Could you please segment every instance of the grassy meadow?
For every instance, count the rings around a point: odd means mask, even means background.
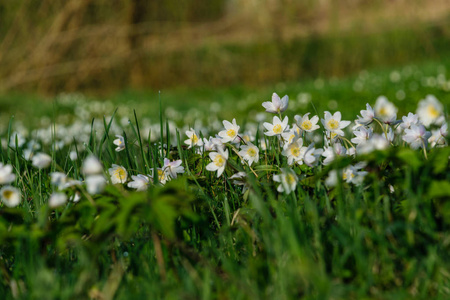
[[[224,299],[450,299],[450,155],[448,128],[450,105],[450,3],[445,0],[323,0],[319,1],[177,0],[17,0],[0,2],[0,226],[0,299]]]
[[[411,112],[420,116],[420,122],[429,122],[417,108],[419,101],[433,94],[442,105],[439,116],[448,121],[450,62],[445,60],[360,72],[349,77],[280,83],[264,87],[200,88],[153,91],[126,91],[107,97],[90,98],[81,94],[62,94],[54,98],[15,93],[2,95],[2,138],[0,178],[2,182],[0,216],[0,293],[4,299],[297,299],[447,299],[450,293],[449,253],[450,183],[448,136],[438,142],[419,137],[422,144],[413,149],[404,138],[408,129],[397,122],[383,122],[384,110],[393,109],[387,104],[381,108],[373,105],[382,94],[398,108],[397,121]],[[290,126],[282,132],[295,134],[295,115],[303,116],[308,112],[324,120],[324,111],[341,112],[343,120],[353,121],[342,136],[333,137],[326,119],[314,133],[303,130],[295,137],[276,135],[275,116],[288,117]],[[367,102],[375,109],[375,119],[362,126],[372,132],[365,143],[354,142],[354,121],[366,108]],[[261,103],[270,101],[273,92],[290,97],[286,111],[273,114],[265,111]],[[305,153],[292,161],[286,150],[301,139],[299,149]],[[224,130],[224,121],[234,119],[240,127],[228,127],[213,144],[208,138]],[[260,159],[250,162],[246,156],[254,144]],[[425,127],[427,131],[441,128],[435,119]],[[237,130],[235,139],[225,141],[230,129]],[[264,122],[273,123],[271,136]]]

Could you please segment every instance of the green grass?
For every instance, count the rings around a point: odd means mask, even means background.
[[[218,179],[215,172],[206,171],[205,166],[210,162],[207,153],[199,154],[183,145],[186,135],[181,131],[169,140],[171,146],[166,152],[148,139],[141,120],[148,117],[166,132],[166,117],[163,112],[169,105],[186,114],[195,105],[206,121],[212,101],[220,104],[219,119],[237,118],[239,124],[253,120],[256,112],[262,112],[261,102],[269,100],[272,92],[291,97],[290,107],[285,113],[290,116],[316,109],[321,118],[325,110],[341,110],[344,119],[353,120],[367,102],[373,104],[377,96],[384,94],[400,108],[399,116],[416,109],[417,101],[432,93],[448,108],[450,100],[446,86],[421,86],[422,78],[436,77],[450,62],[432,62],[411,68],[397,68],[402,73],[412,70],[414,77],[403,76],[397,83],[392,69],[371,71],[352,78],[280,84],[262,88],[198,89],[161,91],[162,109],[156,92],[124,92],[109,98],[118,109],[115,119],[125,115],[132,122],[122,128],[126,136],[126,150],[115,153],[114,137],[108,121],[102,119],[101,110],[93,109],[104,129],[93,129],[84,145],[77,144],[79,156],[74,162],[68,158],[69,145],[73,151],[76,143],[67,145],[60,151],[43,144],[42,150],[52,155],[53,162],[48,169],[38,170],[22,157],[24,147],[3,147],[0,156],[2,162],[13,166],[16,179],[12,184],[22,191],[22,203],[16,208],[0,207],[0,294],[5,299],[87,299],[375,299],[448,298],[450,293],[450,230],[450,183],[449,163],[450,151],[448,147],[428,149],[428,161],[421,151],[399,146],[358,157],[338,159],[329,166],[308,167],[304,165],[291,167],[300,178],[295,191],[289,194],[278,192],[272,177],[288,164],[278,149],[276,138],[267,138],[268,149],[260,152],[260,161],[252,167],[257,176],[235,155],[231,145],[227,146],[230,156],[224,174]],[[89,195],[84,186],[68,188],[63,192],[70,196],[80,191],[82,200],[55,208],[48,206],[49,195],[57,189],[51,185],[49,172],[60,170],[73,179],[86,180],[80,169],[84,159],[90,152],[100,158],[105,170],[116,164],[124,166],[130,175],[147,174],[162,166],[163,158],[182,159],[185,174],[163,186],[150,184],[147,192],[137,192],[122,185],[108,185],[101,194]],[[79,105],[49,101],[37,105],[32,96],[4,95],[0,100],[7,114],[15,114],[11,132],[18,120],[35,129],[41,116],[48,116],[55,121],[60,114],[72,118]],[[364,160],[368,173],[363,184],[358,187],[340,180],[335,188],[324,185],[330,170],[341,169]],[[245,192],[229,178],[237,171],[246,171],[250,190]],[[304,103],[296,99],[299,93],[310,93],[311,102]],[[354,85],[363,78],[367,83],[355,92]],[[406,91],[404,100],[397,99],[399,89]],[[161,139],[169,145],[165,134]]]
[[[256,113],[264,111],[259,104],[264,101],[269,101],[273,92],[283,95],[287,94],[292,102],[296,102],[300,94],[307,94],[311,101],[303,104],[299,103],[290,111],[290,115],[305,113],[316,109],[321,116],[325,110],[342,110],[344,114],[352,118],[358,114],[360,109],[367,103],[373,104],[378,96],[384,95],[399,108],[399,115],[403,115],[410,111],[415,111],[418,101],[422,99],[428,94],[434,94],[447,108],[450,103],[449,88],[436,83],[439,75],[449,81],[450,60],[444,59],[436,61],[427,61],[412,65],[393,67],[382,67],[361,72],[350,77],[314,79],[298,81],[290,81],[281,83],[250,87],[246,86],[233,86],[226,88],[200,87],[192,88],[183,87],[161,90],[161,98],[164,109],[170,107],[185,115],[193,109],[198,110],[202,116],[210,113],[210,107],[213,102],[219,104],[217,116],[222,119],[229,119],[236,117],[242,121],[246,119],[253,120]],[[58,105],[58,97],[48,97],[17,92],[0,95],[1,117],[7,119],[13,114],[16,120],[24,122],[28,126],[35,126],[43,116],[52,116],[55,102],[60,113],[72,115],[79,108],[75,105]],[[111,103],[105,114],[110,116],[115,107],[119,107],[119,114],[131,119],[132,112],[135,108],[141,117],[148,117],[155,123],[159,123],[159,98],[157,90],[126,90],[110,95],[94,95],[82,96],[87,102],[96,101]],[[392,72],[397,72],[401,75],[399,80],[394,83],[391,79]],[[432,77],[435,84],[431,86],[423,86],[427,79]],[[403,91],[404,95],[401,99],[397,98],[399,91]],[[94,118],[101,119],[103,114],[94,114]]]

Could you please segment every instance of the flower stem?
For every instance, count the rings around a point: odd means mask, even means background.
[[[422,146],[424,154],[426,160],[428,160],[426,148],[425,143],[422,138]]]
[[[346,144],[350,145],[356,152],[356,150],[355,146],[346,138],[342,136],[340,138],[346,142]],[[346,147],[348,151],[348,147],[346,145]]]
[[[387,132],[383,125],[378,119],[374,118],[375,121],[379,124],[383,131],[385,135],[386,140],[388,140]]]

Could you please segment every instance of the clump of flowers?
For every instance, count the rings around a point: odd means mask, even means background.
[[[282,173],[272,175],[273,181],[278,183],[277,192],[289,194],[295,190],[299,181],[309,175],[299,172],[298,165],[313,171],[316,167],[333,166],[335,160],[340,157],[349,157],[353,159],[376,150],[382,150],[392,146],[408,145],[413,149],[422,148],[426,160],[429,147],[446,145],[447,124],[431,132],[427,129],[428,125],[438,123],[438,118],[442,113],[439,105],[434,102],[434,98],[427,99],[429,117],[431,112],[435,112],[435,119],[425,118],[424,113],[416,114],[410,113],[398,120],[397,116],[398,110],[393,103],[388,101],[386,97],[380,96],[373,107],[368,103],[354,122],[353,130],[349,130],[351,121],[342,120],[341,112],[337,111],[333,113],[325,111],[324,116],[321,120],[322,128],[323,146],[316,149],[315,140],[320,142],[321,138],[317,139],[317,133],[320,129],[318,116],[309,117],[310,113],[295,116],[295,121],[290,126],[288,117],[281,114],[287,110],[288,104],[288,97],[281,99],[274,93],[272,102],[263,102],[266,112],[278,114],[272,117],[272,122],[263,122],[264,136],[256,145],[248,141],[253,136],[247,132],[245,141],[239,134],[240,127],[234,118],[232,122],[222,121],[225,129],[219,132],[217,137],[204,138],[205,149],[209,154],[210,161],[206,166],[207,171],[216,172],[217,177],[235,168],[228,163],[232,159],[234,151],[243,163],[242,167],[245,172],[241,171],[227,178],[237,185],[244,185],[246,175],[252,173],[258,178],[258,166],[260,162],[260,152],[264,153],[264,159],[266,164],[270,152],[271,159],[277,164],[276,168]],[[364,184],[364,179],[368,173],[365,162],[358,162],[343,169],[330,171],[326,184],[331,188],[336,185],[339,179],[349,185],[360,186]],[[185,133],[192,138],[192,130]],[[349,132],[353,132],[353,136],[346,137]],[[423,124],[422,119],[430,121]]]
[[[266,184],[282,195],[296,194],[298,187],[309,181],[323,180],[317,175],[326,172],[324,183],[330,190],[340,182],[348,186],[364,186],[366,177],[371,170],[362,160],[361,155],[391,147],[407,147],[422,152],[425,160],[429,151],[436,147],[448,146],[448,127],[444,115],[443,105],[432,95],[419,102],[417,111],[397,118],[398,108],[384,96],[378,97],[373,106],[367,102],[354,121],[344,120],[340,111],[324,111],[321,118],[308,112],[297,114],[291,119],[285,115],[289,105],[288,95],[281,98],[274,92],[271,101],[262,102],[262,106],[269,115],[261,111],[257,117],[259,124],[239,125],[236,119],[220,121],[216,118],[211,124],[217,133],[210,135],[208,129],[193,120],[193,126],[183,129],[187,138],[175,151],[169,141],[154,145],[157,153],[148,151],[148,158],[139,161],[138,155],[131,156],[133,140],[129,144],[131,148],[126,148],[124,136],[116,134],[113,143],[116,152],[128,149],[121,153],[109,152],[111,168],[105,169],[101,161],[94,154],[86,155],[79,169],[79,148],[70,147],[65,161],[78,171],[70,178],[57,163],[58,152],[65,143],[56,140],[51,146],[52,156],[38,151],[43,140],[35,139],[28,141],[16,131],[6,143],[11,147],[21,148],[23,158],[30,160],[39,175],[47,174],[45,169],[53,166],[49,174],[51,190],[48,205],[53,208],[65,205],[68,201],[79,202],[83,195],[94,199],[110,183],[122,190],[146,191],[151,185],[164,185],[188,172],[190,176],[204,177],[209,171],[215,177],[214,182],[227,188],[234,184],[245,193],[252,190],[251,182]],[[9,185],[18,180],[12,165],[0,163],[0,195],[4,206],[14,207],[20,204],[21,194],[18,189]],[[149,133],[156,129],[162,134],[161,128],[148,126]],[[126,157],[126,163],[113,160],[118,157]],[[345,166],[341,165],[343,159],[350,162]],[[203,137],[199,129],[209,134]],[[89,149],[89,153],[95,153],[96,149]],[[196,164],[192,169],[188,163]],[[133,158],[136,162],[133,167]]]

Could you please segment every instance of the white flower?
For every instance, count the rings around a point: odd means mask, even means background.
[[[170,181],[170,177],[166,171],[164,169],[160,168],[156,168],[156,170],[158,178],[158,182],[163,185],[164,185],[168,182],[166,181]],[[152,173],[148,176],[153,180],[154,176],[153,175],[153,168],[152,170],[151,169]]]
[[[171,178],[177,178],[177,173],[182,174],[184,173],[184,168],[185,167],[181,166],[182,162],[182,160],[176,160],[171,162],[169,159],[165,158],[164,159],[164,164],[163,168]]]
[[[136,176],[133,175],[130,177],[134,180],[130,182],[126,185],[130,188],[133,188],[137,190],[138,191],[143,191],[147,190],[149,183],[149,177],[141,174],[139,174]]]
[[[84,161],[82,167],[82,172],[86,175],[90,175],[99,174],[103,172],[103,168],[102,165],[98,159],[98,158],[92,155],[89,155]]]
[[[32,158],[33,154],[34,154],[32,149],[27,148],[23,150],[23,155],[24,159],[29,161]]]
[[[70,179],[66,179],[65,183],[63,183],[60,187],[61,190],[63,190],[70,187],[75,186],[81,186],[82,182],[78,180]]]
[[[238,135],[238,133],[240,128],[241,127],[236,124],[236,120],[234,119],[233,119],[231,124],[229,121],[225,120],[224,119],[223,124],[225,128],[225,130],[219,132],[218,135],[222,138],[222,142],[225,143],[229,142],[233,142]]]
[[[359,130],[352,131],[356,137],[351,139],[351,142],[358,145],[366,142],[370,139],[373,133],[373,129],[371,128],[367,128],[363,126],[361,126],[358,128]]]
[[[280,192],[285,192],[289,194],[293,191],[295,191],[298,180],[298,178],[294,171],[290,169],[286,169],[285,168],[281,169],[282,173],[278,175],[273,175],[273,180],[276,182],[282,183],[278,186],[277,191]]]
[[[189,146],[188,148],[190,148],[196,146],[202,146],[203,144],[202,140],[197,136],[194,129],[190,128],[190,130],[186,131],[186,135],[188,136],[188,139],[183,142]]]
[[[412,149],[416,149],[426,147],[428,140],[428,139],[431,135],[430,131],[426,131],[425,127],[421,124],[417,124],[419,125],[412,125],[410,129],[405,129],[405,133],[402,138],[403,140],[409,144]]]
[[[255,145],[250,142],[247,142],[247,145],[243,145],[240,150],[239,153],[243,159],[247,161],[250,166],[255,162],[255,163],[259,161],[259,149]]]
[[[14,181],[16,176],[14,175],[16,174],[12,174],[12,166],[8,164],[9,165],[3,165],[3,163],[0,163],[0,184],[8,184]]]
[[[239,185],[244,187],[243,188],[242,193],[244,193],[249,189],[249,185],[247,181],[246,182],[247,174],[244,172],[238,172],[230,177],[229,179],[233,179],[233,184]]]
[[[333,170],[329,172],[329,175],[325,181],[326,186],[336,186],[338,182],[338,174],[341,174],[342,181],[353,184],[357,186],[363,184],[364,178],[369,172],[359,170],[366,166],[364,162],[354,165],[350,165],[343,170]]]
[[[313,116],[310,120],[309,118],[309,114],[311,113],[306,113],[303,117],[299,115],[297,115],[293,118],[296,120],[296,124],[299,128],[303,130],[303,131],[312,132],[319,128],[320,128],[317,124],[319,120],[319,117],[317,116]]]
[[[50,197],[48,202],[50,207],[54,208],[57,207],[58,207],[66,203],[67,201],[67,195],[64,193],[58,192],[54,192]]]
[[[273,119],[273,124],[267,122],[263,123],[263,126],[269,131],[263,133],[268,136],[281,135],[284,131],[286,128],[288,124],[288,117],[286,116],[282,122],[278,117],[279,116],[274,116]]]
[[[225,151],[211,152],[210,151],[209,156],[212,161],[212,162],[207,165],[206,168],[209,171],[217,171],[217,177],[221,177],[219,176],[224,172],[228,158],[228,149],[225,150]]]
[[[431,135],[428,140],[428,142],[433,149],[443,137],[442,137],[439,129],[435,130],[432,129],[431,131]]]
[[[442,104],[438,101],[436,97],[432,95],[427,95],[425,99],[420,101],[416,112],[418,116],[420,121],[427,127],[431,124],[436,124],[440,125],[444,122],[443,113],[443,108]]]
[[[327,130],[326,131],[324,136],[324,142],[325,144],[329,144],[331,142],[335,142],[340,135],[339,135],[335,132],[334,132]]]
[[[52,149],[53,149],[57,151],[61,150],[64,146],[64,141],[54,141],[54,143],[52,145]]]
[[[295,138],[300,137],[301,133],[301,132],[300,128],[296,125],[295,125],[290,129],[286,128],[287,131],[284,132],[280,135],[282,136],[282,140],[285,142],[284,146],[286,146],[294,141]]]
[[[39,152],[41,153],[36,153],[32,158],[32,165],[40,169],[46,168],[50,166],[52,160],[50,156],[44,153]]]
[[[51,174],[50,172],[51,180],[51,184],[56,186],[60,189],[62,189],[63,185],[66,183],[67,177],[65,173],[59,172],[52,172]]]
[[[85,181],[86,183],[86,188],[88,193],[91,194],[96,194],[101,193],[106,185],[106,181],[103,175],[91,175],[87,176]]]
[[[112,142],[118,147],[114,150],[118,152],[124,150],[125,148],[125,144],[124,137],[120,135],[116,135],[117,139],[116,139]]]
[[[413,125],[417,125],[418,123],[418,116],[410,112],[407,116],[403,116],[402,118],[402,122],[400,125],[403,129],[410,128],[412,124]]]
[[[78,156],[76,151],[71,151],[69,155],[69,158],[73,161],[77,160]]]
[[[42,147],[41,146],[37,141],[33,139],[34,140],[30,140],[27,144],[27,148],[33,150],[38,150]]]
[[[389,143],[393,143],[395,137],[392,127],[389,127],[387,134],[386,133],[385,138],[387,138],[387,140]]]
[[[319,158],[323,153],[323,149],[315,149],[314,147],[314,143],[311,143],[306,149],[303,156],[303,160],[305,164],[311,167],[312,167],[318,164],[319,160]]]
[[[213,151],[218,149],[222,149],[223,150],[225,146],[220,138],[209,137],[209,139],[203,138],[204,148],[205,151]]]
[[[15,207],[19,205],[21,200],[20,191],[16,188],[9,186],[4,186],[0,191],[1,199],[4,204],[8,207]]]
[[[377,98],[374,108],[375,112],[375,117],[386,123],[391,123],[395,121],[397,114],[397,108],[390,102],[388,100],[385,96],[381,96]]]
[[[262,106],[267,110],[265,111],[271,113],[275,113],[277,114],[285,111],[287,108],[289,100],[289,98],[286,94],[281,100],[280,97],[275,93],[273,93],[272,97],[272,101],[264,102],[263,101]]]
[[[255,136],[250,132],[249,131],[245,132],[241,137],[243,141],[244,140],[246,142],[251,142],[255,140]]]
[[[76,191],[73,195],[73,196],[70,197],[69,200],[75,203],[79,202],[80,198],[81,200],[81,196],[80,192]]]
[[[375,150],[383,150],[389,147],[389,143],[386,139],[384,135],[374,134],[373,134],[371,138],[366,141],[368,142],[359,144],[357,148],[357,153],[360,154],[366,154],[371,152]]]
[[[331,113],[327,111],[325,111],[325,119],[321,120],[325,128],[326,129],[332,133],[336,133],[337,135],[344,136],[344,132],[342,130],[350,124],[350,121],[341,121],[341,113],[338,111],[333,114],[335,115],[331,115]]]
[[[441,131],[440,129],[436,130],[431,130],[432,135],[431,136],[428,140],[428,143],[429,141],[431,147],[437,147],[435,146],[441,147],[445,145],[446,145],[446,140],[444,136],[442,136]]]
[[[391,194],[395,192],[395,190],[394,185],[393,187],[390,183],[389,185],[388,188],[389,186],[389,191]]]
[[[355,157],[356,155],[356,148],[354,147],[350,147],[347,151],[347,155],[350,156],[351,156]]]
[[[25,139],[21,134],[17,132],[13,132],[10,137],[10,141],[9,143],[10,147],[15,149],[17,145],[17,149],[18,148],[22,147],[26,140]],[[16,141],[17,139],[17,143],[16,145]]]
[[[303,139],[301,138],[297,138],[291,143],[286,145],[283,150],[281,154],[287,157],[288,161],[288,164],[291,165],[295,162],[299,164],[303,164],[303,156],[307,148],[303,146]]]
[[[114,164],[111,166],[113,167],[108,169],[109,173],[111,177],[111,181],[113,184],[124,183],[127,181],[127,173],[126,169],[122,166],[121,166]]]
[[[327,147],[325,149],[323,153],[321,155],[325,157],[325,160],[323,162],[324,165],[326,165],[330,164],[334,160],[336,156],[346,156],[347,153],[346,148],[339,143],[335,143],[333,146]]]
[[[328,175],[328,176],[325,181],[325,184],[329,187],[333,187],[337,185],[338,181],[338,175],[336,170],[331,170]]]
[[[363,161],[363,163],[359,163],[355,165],[350,165],[345,169],[344,170],[342,175],[342,179],[348,183],[351,183],[357,186],[362,184],[365,176],[369,173],[366,171],[359,171],[366,165]]]
[[[361,116],[356,116],[359,118],[354,122],[357,124],[362,125],[366,125],[370,124],[375,116],[375,113],[371,106],[367,103],[366,106],[366,110],[361,110],[360,112]]]
[[[264,151],[267,150],[267,146],[266,142],[264,138],[261,138],[259,142],[260,142],[261,151],[262,150]]]

